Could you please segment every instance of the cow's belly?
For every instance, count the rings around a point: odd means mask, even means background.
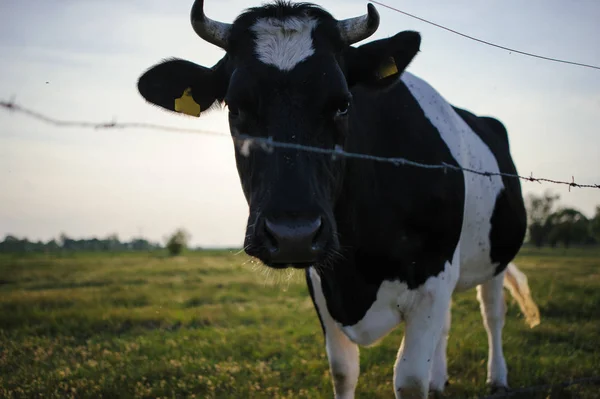
[[[486,178],[482,180],[477,176],[468,188],[471,188],[471,192],[475,191],[478,195],[471,195],[467,193],[460,242],[461,257],[460,262],[460,274],[456,287],[459,291],[470,289],[488,280],[494,276],[498,265],[491,260],[491,246],[490,233],[492,228],[491,220],[496,204],[496,199],[500,190],[498,185]]]
[[[483,251],[479,253],[473,253],[470,257],[466,257],[461,260],[460,273],[455,290],[458,291],[463,291],[474,287],[490,279],[494,276],[498,265],[491,262],[489,254],[489,251],[485,253]]]

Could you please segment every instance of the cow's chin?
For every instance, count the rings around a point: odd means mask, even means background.
[[[306,269],[312,266],[319,265],[327,261],[325,260],[330,258],[330,256],[324,256],[314,261],[294,261],[292,260],[284,262],[275,262],[269,259],[262,259],[262,257],[252,256],[251,257],[267,268],[279,270],[288,269],[299,269],[301,270]]]
[[[309,255],[301,254],[295,259],[292,257],[285,259],[274,259],[266,248],[262,247],[257,247],[250,244],[245,247],[246,254],[266,267],[273,269],[287,269],[291,268],[296,269],[306,269],[312,266],[327,265],[331,266],[335,259],[341,256],[339,248],[339,242],[334,238],[326,244],[324,250],[316,256],[314,258]]]
[[[286,269],[290,268],[297,269],[305,269],[314,265],[317,262],[294,262],[280,263],[266,262],[262,261],[263,264],[268,267],[274,269]]]

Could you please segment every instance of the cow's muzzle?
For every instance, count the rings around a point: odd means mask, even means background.
[[[297,267],[307,267],[319,261],[325,252],[329,233],[324,218],[320,217],[310,218],[266,218],[256,226],[253,239],[253,245],[247,247],[246,252],[250,255],[260,258],[266,265],[277,268],[282,268],[290,266]]]

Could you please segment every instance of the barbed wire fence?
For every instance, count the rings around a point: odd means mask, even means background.
[[[133,128],[155,130],[167,132],[190,133],[208,135],[226,138],[232,138],[235,144],[239,147],[242,154],[248,156],[251,150],[257,149],[270,153],[276,148],[291,149],[330,156],[334,160],[340,158],[356,159],[386,163],[396,166],[406,166],[432,170],[443,170],[445,174],[449,171],[460,171],[490,178],[494,176],[514,178],[529,182],[546,183],[568,186],[569,190],[573,188],[591,188],[600,189],[600,184],[583,184],[577,183],[573,176],[571,182],[540,177],[528,176],[499,172],[484,171],[455,165],[443,162],[439,164],[427,164],[400,157],[386,157],[345,151],[339,145],[332,149],[316,147],[294,143],[275,141],[270,137],[266,138],[243,135],[232,136],[214,131],[167,126],[155,124],[132,122],[121,123],[114,121],[106,122],[75,121],[58,119],[19,105],[12,101],[0,101],[0,108],[11,112],[19,113],[47,124],[60,127],[99,129],[124,129]]]

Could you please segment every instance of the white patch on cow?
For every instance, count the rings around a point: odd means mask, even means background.
[[[383,281],[377,293],[376,299],[364,316],[357,324],[350,326],[345,326],[341,327],[344,332],[352,341],[365,346],[374,345],[402,321],[404,312],[411,308],[418,295],[416,291],[409,290],[407,284],[397,281]]]
[[[317,20],[310,18],[291,17],[286,19],[266,18],[259,19],[250,29],[256,34],[255,48],[255,52],[259,60],[266,64],[272,65],[283,71],[290,71],[297,65],[309,57],[314,54],[314,50],[312,37],[312,33],[317,25]]]
[[[498,195],[504,187],[501,177],[497,176],[487,177],[465,172],[464,176],[465,186],[465,194],[464,215],[460,239],[461,245],[460,276],[456,289],[463,290],[471,288],[488,280],[494,275],[497,264],[491,262],[490,254],[491,246],[490,242],[491,220]],[[428,84],[419,78],[405,71],[402,79],[423,110],[425,115],[436,128],[455,159],[462,167],[491,172],[499,172],[499,167],[493,154],[489,148],[454,110],[448,102]]]
[[[353,399],[359,375],[359,350],[357,345],[349,340],[340,329],[338,325],[329,313],[326,305],[326,301],[322,290],[320,277],[316,271],[311,267],[309,273],[315,298],[315,305],[320,315],[325,328],[326,349],[329,361],[331,374],[333,381],[336,399]]]

